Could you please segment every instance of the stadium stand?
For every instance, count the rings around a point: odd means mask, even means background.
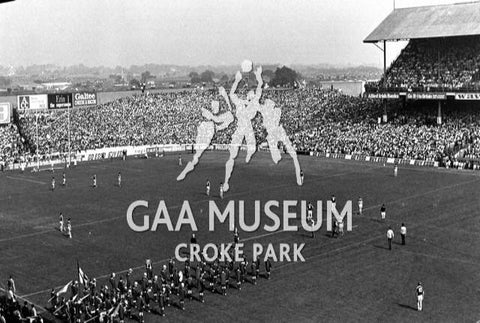
[[[396,9],[363,41],[367,43],[374,43],[392,41],[410,39],[409,43],[385,74],[380,82],[366,84],[366,91],[375,92],[381,91],[388,92],[408,91],[419,92],[471,91],[480,91],[480,19],[478,15],[480,11],[480,2],[472,2],[449,5],[431,6]]]
[[[480,36],[460,37],[440,39],[411,40],[388,70],[385,76],[377,83],[367,85],[369,90],[379,90],[383,85],[386,91],[442,92],[449,91],[480,91]]]
[[[24,152],[24,147],[17,127],[14,123],[10,125],[6,125],[0,126],[0,169],[7,163],[11,163],[16,160],[20,159]]]
[[[386,124],[377,124],[382,101],[343,95],[338,92],[314,88],[306,88],[297,90],[264,91],[264,99],[272,99],[282,110],[282,123],[299,152],[333,153],[394,158],[415,159],[441,162],[463,147],[467,148],[467,137],[474,143],[479,133],[478,127],[472,118],[476,121],[478,116],[473,109],[467,113],[450,109],[444,125],[440,128],[430,122],[428,109],[421,111],[415,109],[397,110],[397,114]],[[203,120],[200,113],[200,107],[208,108],[212,99],[221,101],[223,110],[226,106],[213,90],[193,93],[185,92],[136,96],[119,99],[103,105],[71,111],[71,150],[80,150],[127,145],[164,144],[175,144],[194,143],[197,125]],[[39,150],[42,154],[50,152],[65,152],[67,145],[67,117],[65,111],[48,111],[38,118]],[[26,114],[20,117],[20,127],[31,152],[35,151],[36,133],[35,116]],[[228,144],[234,129],[233,123],[228,129],[215,135],[214,144]],[[266,141],[260,115],[253,122],[258,144]],[[475,146],[471,146],[469,157],[475,153]]]

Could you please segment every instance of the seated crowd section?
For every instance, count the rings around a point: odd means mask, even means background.
[[[480,90],[480,36],[466,36],[460,37],[421,39],[414,39],[410,41],[397,58],[391,65],[384,76],[379,82],[367,84],[366,90],[371,92],[382,91],[395,92],[402,91],[425,92],[463,91]]]
[[[317,88],[303,88],[294,90],[267,90],[263,92],[261,104],[266,99],[272,99],[282,111],[281,122],[298,152],[330,153],[411,159],[440,162],[441,166],[456,166],[454,156],[473,160],[480,159],[480,114],[479,109],[453,106],[444,110],[444,122],[440,127],[432,121],[436,114],[436,108],[418,106],[392,107],[388,123],[377,123],[382,111],[382,101],[344,95],[339,92]],[[130,145],[169,144],[190,144],[195,142],[197,127],[203,120],[201,107],[210,109],[212,100],[219,100],[221,112],[228,108],[225,101],[216,90],[160,93],[130,96],[97,106],[70,110],[71,151]],[[0,162],[12,162],[24,159],[34,159],[38,140],[38,151],[40,155],[58,152],[64,153],[68,151],[68,113],[64,111],[47,111],[38,115],[29,113],[19,115],[16,124],[0,128]],[[263,126],[261,114],[257,114],[252,122],[258,146],[266,141],[266,132]],[[227,129],[216,133],[212,143],[229,144],[236,125],[234,121]]]

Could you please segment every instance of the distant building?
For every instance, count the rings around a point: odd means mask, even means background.
[[[48,91],[60,91],[65,90],[73,85],[69,82],[51,82],[47,83],[41,83],[42,88]]]
[[[321,87],[325,89],[333,89],[341,91],[344,94],[352,96],[360,96],[364,94],[365,88],[364,90],[365,81],[350,81],[344,80],[346,81],[320,81]]]
[[[146,84],[146,88],[150,89],[154,89],[156,88],[156,84],[154,79],[150,79],[148,80],[147,80]]]

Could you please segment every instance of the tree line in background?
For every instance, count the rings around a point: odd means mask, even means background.
[[[148,89],[162,87],[179,87],[218,84],[224,86],[230,86],[234,80],[234,73],[216,72],[208,68],[202,72],[192,71],[183,77],[172,78],[170,80],[155,76],[149,70],[145,70],[132,79],[131,75],[121,74],[110,74],[106,80],[95,80],[71,81],[71,87],[76,90],[89,90],[98,91],[126,89],[136,90],[141,89]],[[300,74],[291,68],[285,66],[277,67],[274,71],[271,65],[263,69],[262,77],[265,83],[272,87],[293,87],[297,85]],[[10,77],[0,76],[0,89],[6,89],[3,93],[8,95],[16,85],[14,85]],[[244,76],[248,87],[254,87],[257,85],[253,71]],[[44,81],[38,78],[33,78],[33,92],[37,86],[41,88]],[[31,92],[32,88],[24,88],[16,89],[14,93],[21,93],[21,91]]]
[[[295,71],[289,67],[283,66],[284,67],[278,68],[274,71],[268,69],[263,71],[262,76],[267,83],[271,86],[294,86],[298,79],[300,75]],[[190,81],[192,84],[205,83],[213,83],[214,81],[215,75],[214,71],[206,70],[200,74],[194,71],[189,73]],[[221,84],[228,84],[233,82],[233,76],[229,77],[227,74],[222,74],[218,81]],[[248,75],[252,77],[247,78],[250,80],[256,80],[253,76],[253,71]]]
[[[285,66],[278,68],[274,71],[268,69],[263,71],[262,75],[265,81],[271,86],[294,86],[300,75],[294,70],[288,67]],[[234,76],[233,75],[229,77],[227,74],[222,74],[219,78],[215,79],[216,74],[212,71],[208,69],[200,73],[193,71],[188,74],[191,84],[212,83],[219,83],[223,85],[233,83]],[[150,79],[155,77],[148,71],[141,73],[141,80],[133,79],[130,82],[130,86],[134,86],[138,88],[143,84],[145,84]],[[248,79],[256,80],[251,71],[252,76]]]

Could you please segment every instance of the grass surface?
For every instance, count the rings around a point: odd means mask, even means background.
[[[149,201],[149,209],[141,211],[153,217],[160,200],[165,200],[174,225],[183,200],[189,200],[199,231],[197,235],[199,244],[232,242],[232,235],[225,224],[216,225],[215,232],[208,232],[208,199],[205,193],[206,178],[211,180],[213,198],[221,209],[231,200],[244,200],[247,223],[253,222],[254,200],[289,200],[326,201],[335,193],[340,207],[348,200],[352,200],[355,211],[359,195],[364,199],[364,216],[354,215],[352,232],[347,232],[344,237],[329,238],[324,224],[313,240],[301,229],[297,232],[277,232],[270,234],[262,229],[255,232],[239,234],[245,240],[247,257],[252,243],[306,243],[303,253],[305,263],[273,263],[272,280],[260,279],[256,287],[248,284],[240,291],[230,289],[226,297],[206,292],[206,304],[187,300],[185,312],[171,306],[163,318],[153,314],[146,315],[146,322],[236,321],[281,322],[374,322],[475,322],[480,319],[480,198],[480,176],[473,172],[424,168],[400,168],[398,177],[394,178],[392,166],[300,156],[300,162],[305,173],[305,184],[299,188],[295,183],[293,164],[288,156],[277,165],[273,164],[268,153],[258,152],[249,164],[244,163],[244,154],[240,154],[231,181],[230,190],[222,201],[217,197],[219,184],[223,179],[224,165],[228,155],[224,152],[207,152],[196,169],[182,183],[175,180],[181,169],[177,164],[177,156],[167,156],[159,159],[92,162],[67,170],[67,187],[60,187],[62,170],[56,170],[57,190],[50,192],[51,172],[30,173],[8,172],[0,174],[0,276],[3,283],[11,273],[16,280],[17,294],[40,306],[46,306],[51,287],[59,287],[76,278],[76,260],[90,277],[97,277],[101,284],[111,272],[122,272],[132,267],[136,277],[140,278],[146,257],[152,259],[155,271],[172,255],[177,244],[189,241],[191,232],[187,226],[180,232],[170,232],[162,225],[156,232],[134,233],[126,222],[126,210],[133,201],[140,199]],[[73,239],[67,239],[56,229],[59,211],[72,220]],[[417,312],[415,290],[418,281],[422,281],[425,289],[424,312]],[[392,252],[387,249],[386,229],[391,225],[396,234]],[[406,246],[400,246],[399,228],[404,221],[408,231]],[[379,215],[382,202],[387,206],[387,219],[382,222]],[[115,187],[118,171],[122,171],[123,187]],[[91,188],[91,176],[95,173],[99,182],[96,189]],[[184,164],[191,159],[192,155],[183,155]],[[263,214],[262,224],[268,222]],[[301,225],[299,219],[292,222]]]

